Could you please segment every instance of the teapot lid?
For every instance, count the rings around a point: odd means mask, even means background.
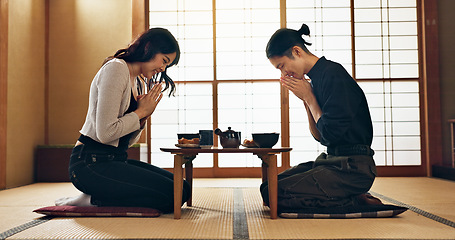
[[[220,135],[223,136],[236,134],[237,132],[231,129],[231,127],[228,127],[228,130],[224,131],[222,131],[218,128],[216,128],[214,132],[216,135]]]
[[[228,130],[225,131],[225,133],[232,133],[236,131],[232,130],[231,131],[231,127],[228,127]]]

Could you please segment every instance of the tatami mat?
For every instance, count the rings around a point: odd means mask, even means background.
[[[66,239],[70,238],[83,239],[112,239],[144,238],[159,239],[163,238],[178,239],[231,239],[233,234],[232,204],[233,194],[233,188],[195,188],[194,193],[193,208],[182,208],[182,219],[178,220],[173,220],[173,214],[165,214],[158,218],[56,218],[32,228],[14,235],[7,239]]]
[[[0,233],[12,228],[28,222],[43,215],[41,215],[31,212],[40,207],[53,205],[55,199],[65,196],[74,196],[79,194],[78,190],[72,187],[71,183],[38,183],[34,184],[0,191]]]
[[[260,196],[255,189],[245,189],[244,192],[248,223],[249,235],[249,239],[455,239],[455,228],[447,226],[430,219],[420,216],[412,211],[408,211],[394,218],[373,218],[351,219],[286,219],[280,218],[276,220],[272,220],[268,218],[268,208],[262,206]]]
[[[258,190],[260,179],[195,179],[194,187],[193,207],[182,207],[182,220],[173,220],[173,214],[165,214],[157,218],[55,218],[45,221],[10,236],[6,239],[423,239],[455,239],[455,228],[437,221],[416,211],[408,211],[394,218],[348,219],[282,219],[270,220],[269,209],[263,206],[261,197]],[[378,178],[371,191],[394,201],[411,206],[415,209],[424,211],[454,222],[455,182],[431,178]],[[64,196],[72,196],[79,193],[69,183],[40,183],[18,188],[0,191],[0,234],[12,228],[29,223],[43,216],[32,212],[33,209],[53,204],[54,199]]]
[[[415,207],[455,222],[455,182],[436,178],[428,178],[424,177],[418,178],[408,178],[404,177],[402,178],[380,178],[373,184],[372,191],[373,191]]]

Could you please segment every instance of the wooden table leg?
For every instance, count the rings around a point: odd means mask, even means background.
[[[189,198],[187,202],[187,206],[192,206],[192,194],[193,176],[193,165],[192,161],[190,161],[185,163],[185,177],[187,182],[189,183],[190,187]]]
[[[277,194],[278,188],[278,183],[277,176],[278,172],[277,167],[277,156],[273,154],[274,155],[269,155],[268,160],[268,164],[267,173],[268,181],[269,199],[270,215],[271,219],[277,219],[277,204],[278,198]]]
[[[181,215],[181,209],[183,185],[183,172],[182,165],[184,161],[183,156],[178,154],[177,154],[175,155],[174,156],[174,205],[174,219],[180,219]]]

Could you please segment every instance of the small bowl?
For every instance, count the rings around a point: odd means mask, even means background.
[[[279,137],[279,133],[254,133],[252,134],[253,140],[260,148],[272,148],[278,141]]]
[[[178,134],[178,139],[184,138],[190,140],[194,138],[199,138],[199,133],[178,133],[177,136]]]

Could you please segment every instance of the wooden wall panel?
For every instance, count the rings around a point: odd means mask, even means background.
[[[8,0],[0,0],[0,189],[4,189],[6,186],[6,151],[7,117],[7,79],[8,57]]]

